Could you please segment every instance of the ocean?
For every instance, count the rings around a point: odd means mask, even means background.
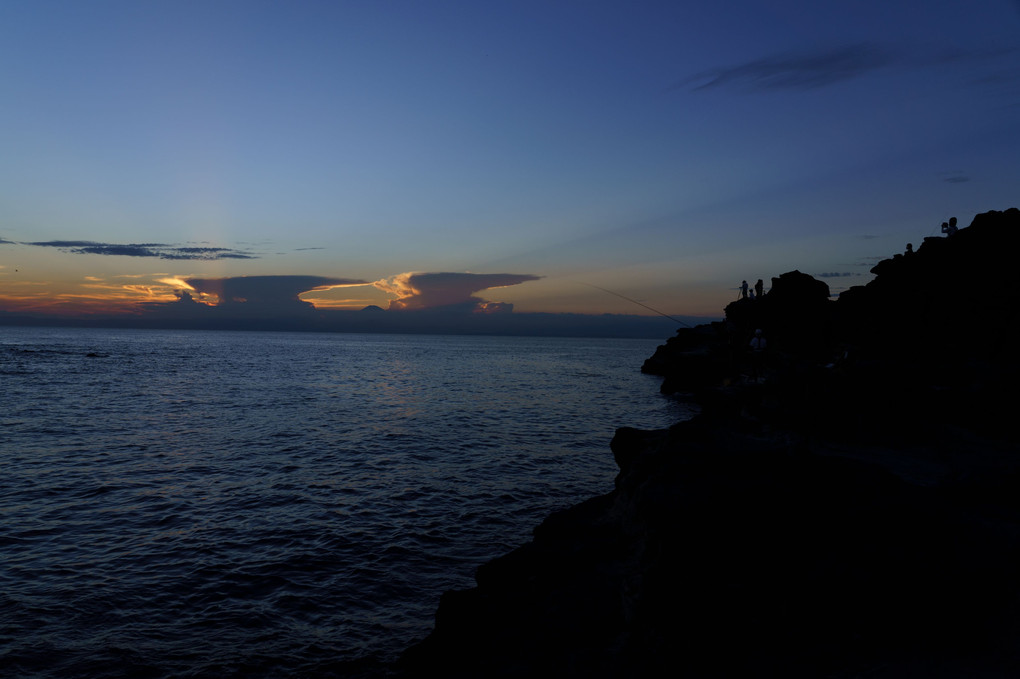
[[[616,470],[608,444],[617,427],[663,428],[690,415],[683,403],[658,395],[659,380],[638,371],[659,342],[643,340],[28,328],[0,329],[0,676],[73,677],[340,676],[345,662],[368,658],[388,660],[428,633],[442,591],[472,586],[476,566],[529,540],[531,530],[550,512],[611,490]]]

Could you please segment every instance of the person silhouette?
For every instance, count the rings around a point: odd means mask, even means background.
[[[764,285],[762,279],[758,279],[754,287],[756,294],[757,298],[762,298],[764,294]]]
[[[913,248],[912,243],[907,243],[906,246],[905,254],[908,255],[913,254]]]
[[[740,285],[741,297],[745,300],[748,296],[748,284],[746,280],[743,280],[741,286]]]
[[[951,217],[948,223],[943,222],[942,227],[942,232],[947,234],[947,236],[951,236],[957,233],[958,229],[957,224],[957,217]]]

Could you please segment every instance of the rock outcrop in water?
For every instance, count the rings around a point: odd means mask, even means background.
[[[535,531],[533,541],[477,570],[477,588],[444,594],[431,636],[406,652],[394,671],[402,676],[491,677],[746,677],[1020,677],[1020,463],[1013,414],[1020,323],[1010,274],[1020,238],[1020,210],[979,214],[971,226],[948,238],[926,239],[917,252],[879,263],[874,281],[831,301],[826,285],[796,271],[775,278],[768,296],[731,303],[722,322],[681,330],[649,359],[642,370],[664,376],[663,392],[685,392],[703,408],[699,417],[662,431],[618,430],[611,446],[620,470],[614,491],[548,517]],[[755,329],[761,329],[769,343],[752,380],[747,345]]]

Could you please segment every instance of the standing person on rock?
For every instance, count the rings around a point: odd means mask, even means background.
[[[745,279],[740,286],[741,296],[742,299],[747,299],[748,295],[748,284]]]
[[[764,292],[764,285],[762,279],[758,279],[754,287],[757,299],[762,299]]]

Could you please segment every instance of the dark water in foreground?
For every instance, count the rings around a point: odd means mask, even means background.
[[[616,426],[662,427],[686,416],[683,406],[657,395],[658,380],[638,373],[657,342],[633,340],[78,330],[3,328],[0,339],[0,676],[324,676],[340,661],[373,655],[388,659],[428,632],[442,590],[472,586],[475,567],[529,539],[531,529],[550,511],[610,490],[616,470],[608,444]]]

